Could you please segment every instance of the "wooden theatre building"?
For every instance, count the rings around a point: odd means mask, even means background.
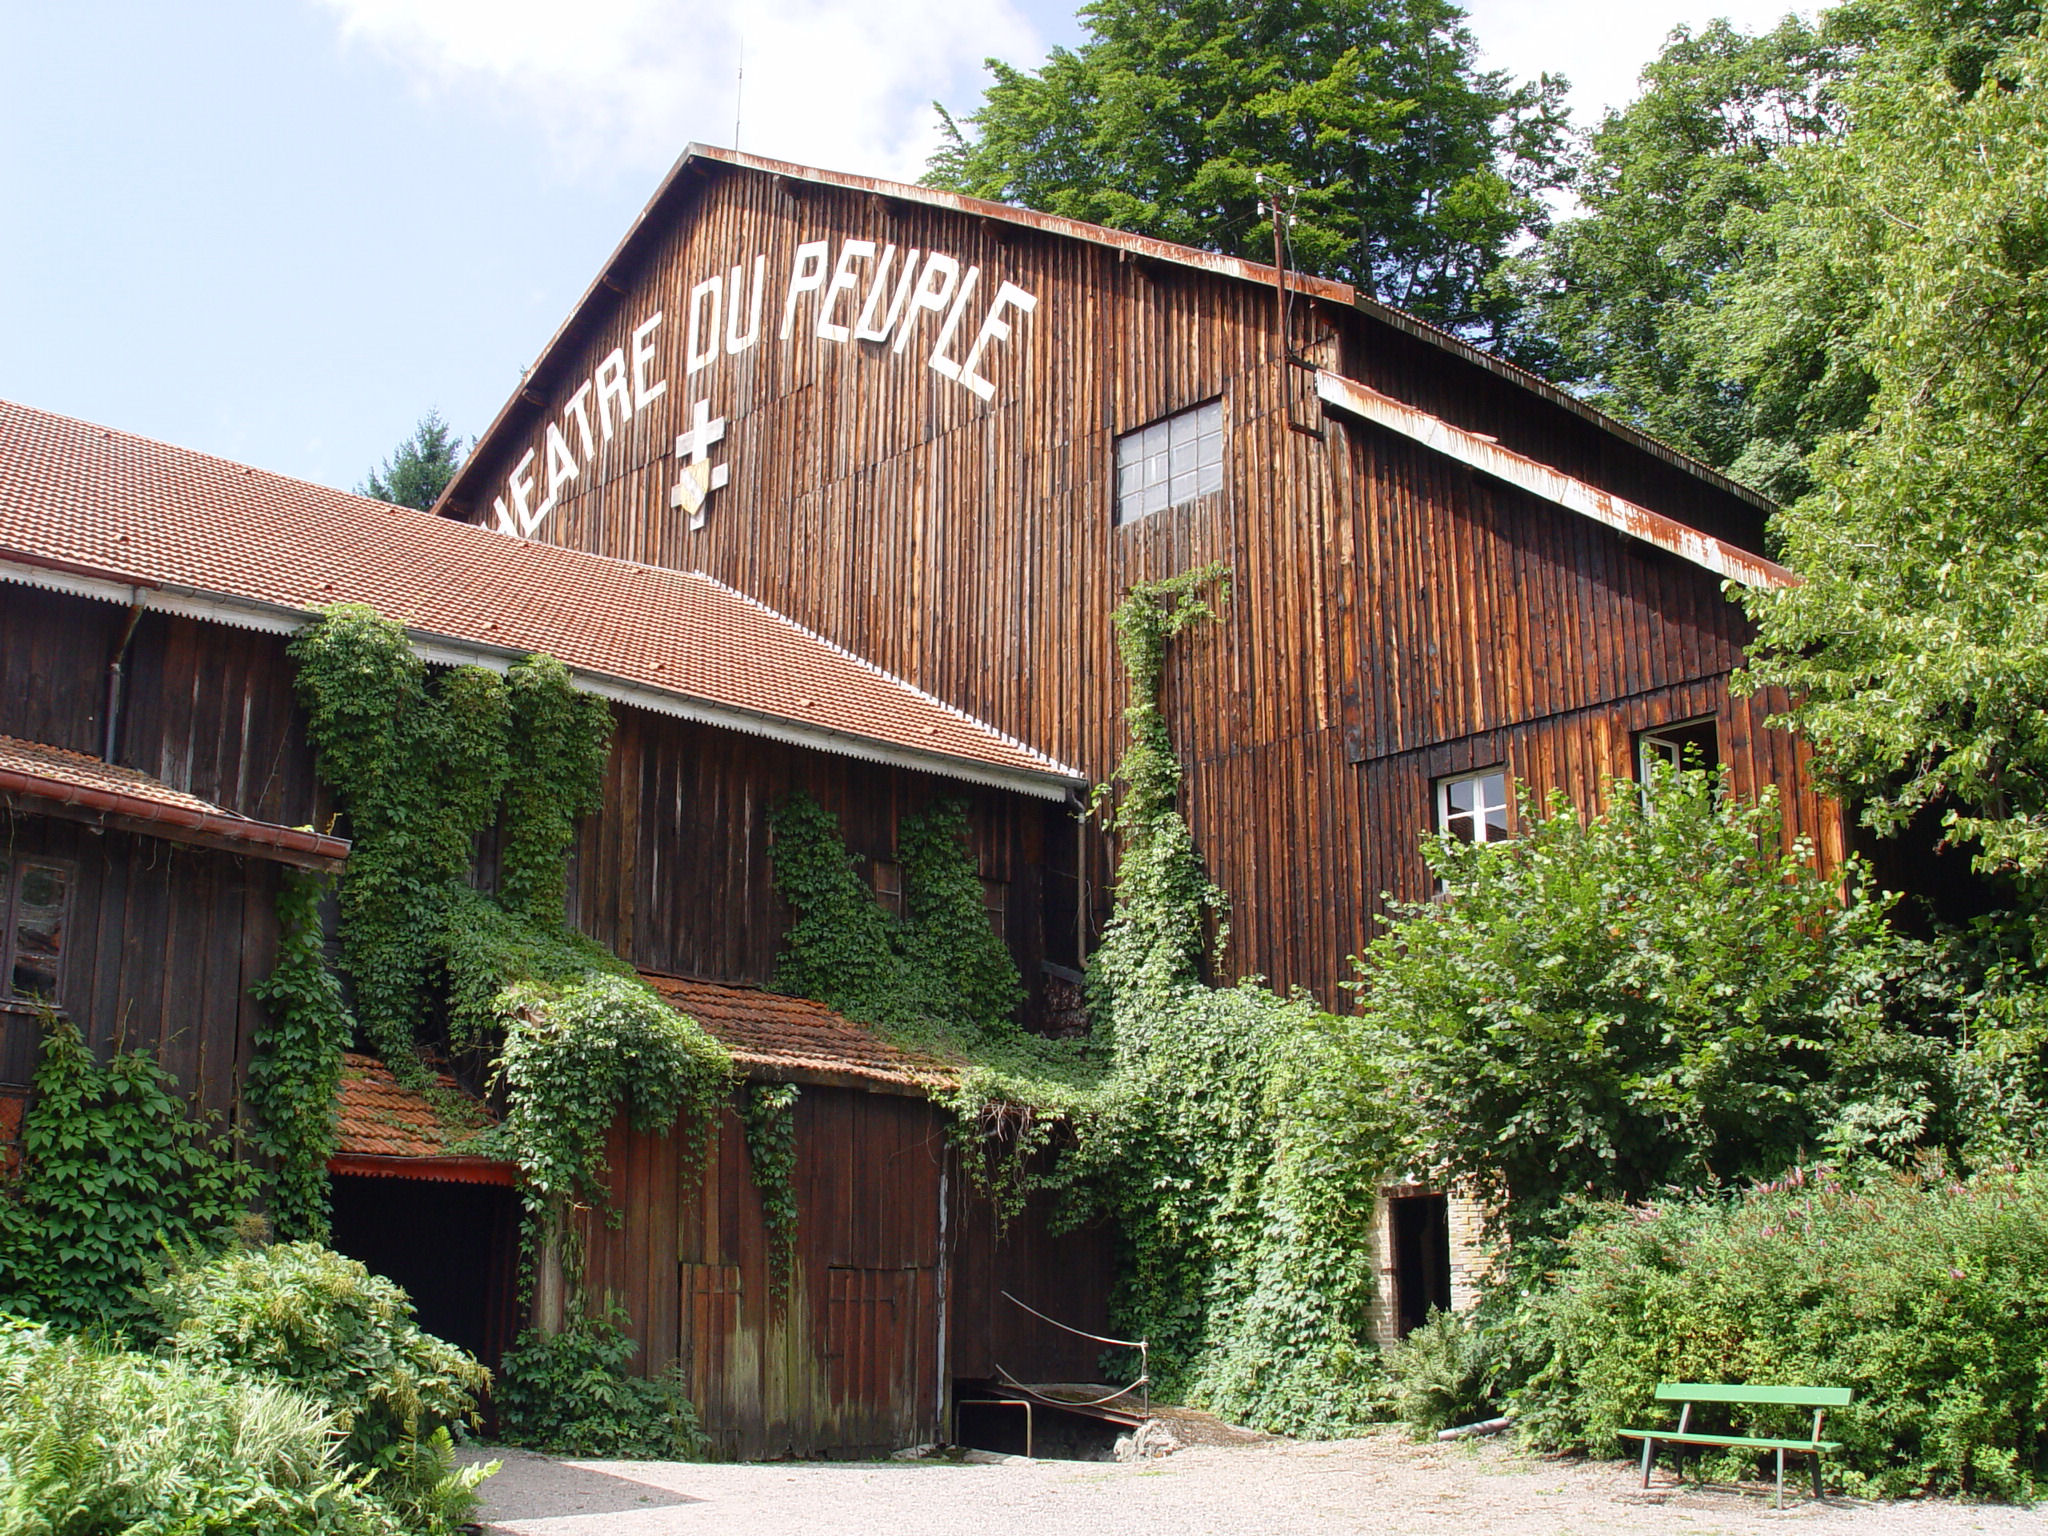
[[[613,702],[619,727],[603,807],[579,835],[569,914],[727,1040],[751,1074],[800,1082],[800,1289],[786,1316],[767,1305],[761,1215],[734,1124],[689,1189],[666,1142],[620,1134],[613,1153],[626,1220],[593,1253],[594,1277],[628,1304],[649,1370],[681,1358],[727,1453],[869,1448],[939,1437],[950,1382],[996,1372],[1082,1379],[1093,1369],[996,1299],[1003,1289],[1099,1330],[1108,1277],[1101,1233],[1054,1240],[1028,1221],[1001,1243],[956,1176],[915,1065],[842,1019],[763,993],[786,920],[770,887],[765,809],[800,786],[835,811],[887,900],[900,817],[940,795],[966,796],[991,914],[1031,987],[1031,1017],[1058,1018],[1105,915],[1114,851],[1077,809],[1121,753],[1125,690],[1109,615],[1130,585],[1221,561],[1233,582],[1224,623],[1186,636],[1171,659],[1166,694],[1196,840],[1234,909],[1224,968],[1338,1004],[1382,900],[1426,897],[1423,835],[1511,836],[1518,788],[1596,803],[1604,780],[1689,748],[1727,765],[1736,790],[1782,785],[1788,831],[1839,855],[1839,817],[1805,786],[1797,743],[1762,726],[1777,701],[1729,693],[1750,630],[1723,585],[1789,580],[1764,554],[1766,502],[1523,372],[1341,286],[1017,209],[705,148],[686,153],[482,438],[433,518],[17,407],[0,405],[0,738],[14,901],[43,947],[29,958],[98,1043],[147,1040],[210,1102],[231,1110],[268,958],[275,861],[333,862],[346,847],[288,830],[327,819],[282,646],[314,608],[355,599],[405,621],[429,661],[494,663],[546,649]],[[403,1200],[488,1201],[491,1178],[438,1155],[431,1125],[378,1141],[366,1110],[342,1182],[369,1224]],[[1443,1196],[1398,1189],[1388,1205],[1384,1331],[1463,1292]],[[0,999],[0,1083],[24,1080],[23,1013]],[[201,821],[175,821],[88,796],[107,776]]]
[[[687,151],[482,439],[437,510],[503,534],[711,575],[1100,782],[1119,757],[1125,696],[1110,613],[1129,586],[1221,561],[1234,589],[1224,624],[1186,637],[1169,663],[1166,709],[1187,770],[1186,807],[1200,848],[1233,905],[1224,979],[1255,973],[1333,1004],[1386,899],[1426,898],[1423,835],[1512,836],[1519,792],[1563,791],[1583,807],[1657,754],[1726,764],[1736,792],[1782,787],[1787,840],[1806,835],[1829,862],[1842,853],[1840,815],[1806,786],[1800,743],[1763,725],[1782,700],[1729,692],[1751,629],[1724,586],[1789,580],[1765,555],[1767,501],[1517,368],[1336,284],[1029,211],[707,148]],[[1400,1188],[1382,1211],[1381,1337],[1472,1294],[1472,1211],[1439,1193]],[[1114,850],[1086,828],[1072,886],[1053,871],[1039,893],[1050,966],[1078,966],[1105,916]]]

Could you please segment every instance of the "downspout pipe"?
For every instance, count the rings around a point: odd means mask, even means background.
[[[107,670],[106,696],[103,717],[102,761],[112,765],[116,760],[120,716],[124,698],[124,664],[143,610],[139,592],[129,608],[127,619]]]

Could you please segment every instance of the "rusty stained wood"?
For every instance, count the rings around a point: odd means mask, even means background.
[[[1723,749],[1739,782],[1787,785],[1788,832],[1839,849],[1839,815],[1800,786],[1801,752],[1725,686],[1752,632],[1714,574],[1382,429],[1332,416],[1318,438],[1290,428],[1269,287],[1037,230],[847,188],[704,165],[609,269],[621,291],[583,312],[550,354],[549,404],[484,448],[468,482],[483,503],[574,390],[655,311],[682,316],[693,284],[762,252],[768,274],[761,343],[688,373],[684,323],[658,329],[649,374],[668,390],[600,449],[535,536],[611,555],[711,573],[1099,781],[1121,755],[1126,691],[1109,615],[1127,587],[1216,559],[1232,567],[1235,596],[1221,628],[1188,632],[1167,666],[1166,711],[1188,771],[1185,800],[1200,847],[1235,906],[1226,974],[1255,972],[1341,1005],[1348,957],[1370,940],[1380,892],[1426,897],[1416,845],[1432,821],[1431,766],[1487,750],[1531,785],[1590,787],[1633,766],[1628,731],[1705,712],[1724,717]],[[1360,311],[1311,295],[1294,303],[1297,338],[1343,377],[1750,557],[1764,549],[1760,507],[1503,374]],[[1038,299],[988,373],[997,393],[985,404],[908,354],[814,338],[800,303],[789,342],[778,337],[782,288],[799,242],[849,238],[948,252]],[[1223,491],[1125,527],[1114,526],[1111,470],[1116,435],[1210,399],[1222,402],[1228,435]],[[699,399],[725,418],[729,487],[712,495],[700,533],[669,504],[675,433]],[[1099,834],[1089,837],[1083,869],[1095,921],[1105,912],[1112,852]]]
[[[644,1349],[632,1369],[656,1375],[677,1361],[718,1456],[732,1458],[874,1453],[945,1438],[952,1383],[1003,1367],[1030,1380],[1093,1378],[1097,1349],[1037,1324],[999,1297],[1005,1288],[1087,1328],[1104,1325],[1113,1262],[1111,1234],[1100,1227],[1054,1237],[1044,1199],[1001,1230],[989,1203],[961,1174],[943,1111],[923,1100],[837,1088],[803,1087],[796,1106],[796,1254],[786,1297],[772,1289],[768,1233],[738,1117],[723,1111],[692,1178],[687,1126],[661,1138],[619,1128],[609,1146],[618,1223],[588,1220],[588,1285],[597,1301],[622,1304]]]

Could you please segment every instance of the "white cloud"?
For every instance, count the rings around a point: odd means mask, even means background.
[[[770,156],[870,174],[914,179],[935,143],[933,99],[970,107],[979,97],[985,56],[1035,63],[1043,44],[1016,0],[890,0],[884,5],[852,5],[843,0],[586,0],[572,8],[554,0],[319,0],[349,39],[376,47],[409,69],[432,91],[488,91],[500,107],[541,126],[573,167],[607,163],[640,171],[665,167],[689,140],[732,142],[736,76],[744,43],[741,147]]]
[[[1622,5],[1607,0],[1466,0],[1469,24],[1482,49],[1484,66],[1505,69],[1525,79],[1546,71],[1565,75],[1571,82],[1570,102],[1575,117],[1587,125],[1597,122],[1605,108],[1622,106],[1637,95],[1640,70],[1655,58],[1672,29],[1684,23],[1696,30],[1722,16],[1748,31],[1767,30],[1792,11],[1811,18],[1815,7],[1770,0],[1635,0]]]

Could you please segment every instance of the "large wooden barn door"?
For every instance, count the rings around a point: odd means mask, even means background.
[[[941,1436],[944,1311],[939,1215],[947,1145],[938,1114],[923,1099],[806,1085],[797,1104],[795,1189],[799,1216],[791,1288],[785,1297],[774,1290],[761,1202],[736,1116],[726,1114],[699,1178],[678,1188],[674,1350],[718,1454],[729,1458],[871,1454],[937,1439]],[[625,1232],[600,1234],[594,1248],[630,1250],[634,1215],[629,1209]],[[656,1344],[647,1368],[661,1369],[667,1352]]]
[[[934,1111],[926,1101],[883,1094],[821,1090],[806,1093],[812,1101],[811,1147],[799,1142],[800,1160],[810,1167],[815,1248],[799,1239],[813,1270],[810,1289],[818,1299],[827,1390],[845,1449],[889,1450],[940,1438],[942,1309],[940,1296],[939,1207],[946,1142]]]

